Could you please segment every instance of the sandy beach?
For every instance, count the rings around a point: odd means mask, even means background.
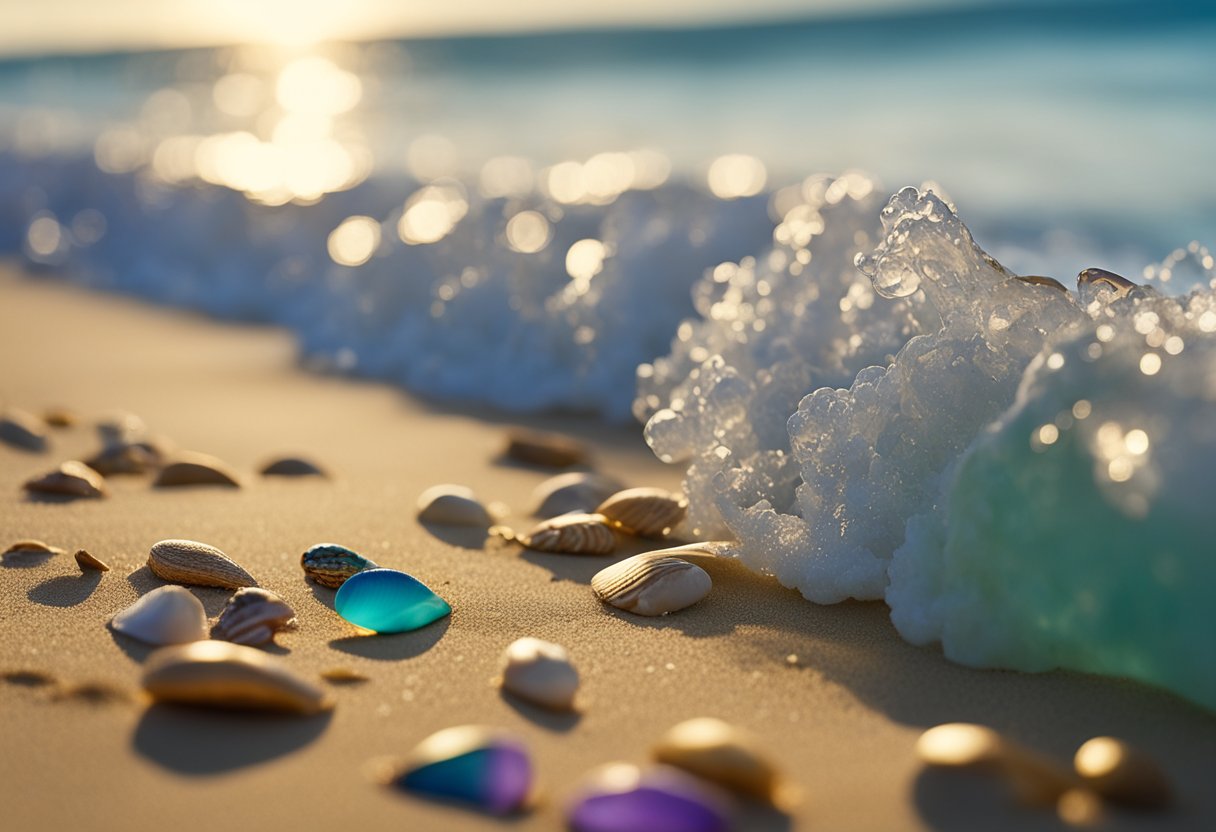
[[[421,401],[388,386],[313,375],[297,368],[291,338],[276,330],[223,324],[23,276],[11,267],[0,273],[0,399],[33,412],[60,405],[80,413],[82,424],[53,432],[51,449],[35,454],[0,444],[0,545],[36,537],[69,552],[34,564],[0,568],[0,737],[0,800],[5,830],[413,829],[561,829],[563,803],[585,771],[609,760],[644,762],[659,734],[686,717],[717,716],[755,732],[807,798],[791,817],[750,808],[739,828],[850,830],[1062,828],[1052,811],[1018,807],[997,781],[978,775],[923,771],[912,745],[925,728],[952,720],[984,723],[1062,761],[1092,735],[1118,735],[1159,760],[1177,789],[1176,807],[1164,815],[1110,811],[1100,829],[1199,829],[1216,827],[1216,718],[1173,695],[1140,684],[1072,673],[1031,674],[969,670],[900,640],[880,602],[819,607],[729,561],[709,564],[715,588],[702,603],[666,618],[644,619],[600,605],[587,583],[611,559],[525,552],[470,530],[427,529],[415,520],[414,500],[429,485],[458,482],[512,509],[507,524],[526,526],[530,492],[551,473],[498,461],[508,426],[562,430],[591,444],[597,468],[632,484],[678,488],[680,472],[656,461],[636,430],[559,417],[521,419]],[[301,622],[271,649],[303,676],[345,666],[369,677],[366,683],[333,687],[338,704],[330,715],[302,719],[148,706],[139,689],[140,666],[151,649],[107,629],[109,617],[161,582],[144,567],[150,545],[163,538],[187,538],[217,545],[293,606]],[[435,730],[469,722],[511,729],[530,744],[544,796],[535,811],[506,821],[390,791],[365,776],[369,759],[405,753]],[[109,499],[60,504],[29,500],[19,486],[32,476],[97,450],[93,421],[116,411],[130,411],[183,448],[215,454],[245,473],[244,488],[151,489],[149,477],[113,477]],[[303,549],[332,540],[421,579],[451,602],[452,616],[411,634],[364,636],[333,612],[333,592],[305,582],[298,563]],[[493,682],[503,648],[519,636],[537,636],[567,646],[582,675],[581,713],[562,717],[503,695]],[[331,479],[270,480],[254,474],[260,462],[279,454],[305,455],[334,472]],[[70,553],[83,547],[111,565],[111,572],[81,574]],[[195,589],[210,616],[219,613],[229,593]],[[54,684],[30,685],[29,673],[47,674]],[[115,695],[87,696],[94,683]]]

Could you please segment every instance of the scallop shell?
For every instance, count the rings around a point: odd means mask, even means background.
[[[45,422],[35,415],[16,408],[9,408],[0,418],[0,441],[25,450],[44,451],[48,446],[48,441]]]
[[[531,465],[554,468],[564,468],[587,463],[589,456],[586,446],[571,437],[555,433],[516,429],[509,433],[504,456],[508,459]]]
[[[111,570],[108,565],[84,549],[78,549],[74,555],[74,559],[83,573],[90,571],[99,571],[103,572]]]
[[[652,752],[656,761],[677,767],[746,797],[772,803],[788,810],[796,801],[796,790],[785,784],[777,769],[762,751],[758,740],[748,733],[719,719],[711,718],[696,718],[679,723],[661,737]]]
[[[610,477],[588,472],[570,472],[549,478],[536,487],[532,494],[533,509],[532,514],[537,517],[548,518],[572,512],[590,512],[607,498],[624,487],[620,482]]]
[[[164,648],[153,653],[148,659],[143,679],[143,687],[155,701],[229,709],[273,710],[306,715],[314,714],[333,708],[333,699],[319,686],[298,676],[276,657],[254,648],[221,641],[200,641],[187,645]]]
[[[186,540],[171,539],[158,542],[151,547],[147,563],[151,571],[163,580],[175,583],[233,589],[256,586],[256,580],[220,550],[207,544]]]
[[[1171,801],[1172,791],[1169,781],[1156,762],[1147,754],[1116,738],[1110,737],[1095,737],[1082,745],[1075,754],[1074,767],[1087,786],[1110,802],[1137,808],[1154,809],[1165,807]]]
[[[713,586],[710,576],[700,567],[679,558],[666,555],[661,552],[640,554],[623,560],[600,571],[591,579],[591,589],[602,601],[623,610],[644,616],[657,616],[684,609],[705,597]]]
[[[541,522],[526,535],[519,537],[519,541],[528,548],[539,551],[575,554],[602,555],[612,554],[616,546],[616,536],[601,514],[576,514],[563,515]]]
[[[211,634],[213,638],[240,644],[255,646],[271,642],[276,631],[292,627],[295,621],[295,612],[280,596],[266,590],[254,587],[247,587],[239,590],[232,596],[219,616]]]
[[[348,548],[333,543],[323,543],[312,546],[301,555],[301,566],[305,573],[306,577],[323,586],[337,589],[351,576],[365,569],[376,568],[377,564],[370,560],[362,557]]]
[[[313,476],[327,477],[328,473],[318,465],[306,459],[294,457],[285,457],[275,459],[263,465],[259,472],[262,476],[281,476],[290,477]]]
[[[417,499],[418,518],[419,522],[446,525],[468,526],[484,528],[490,526],[493,521],[488,511],[477,499],[473,491],[465,486],[446,484],[429,487]]]
[[[197,598],[186,589],[176,586],[165,586],[154,590],[141,597],[133,604],[115,615],[110,622],[114,630],[123,634],[147,643],[157,645],[173,645],[199,641],[207,638],[207,622],[205,610]]]
[[[579,674],[573,665],[565,648],[557,644],[526,636],[515,641],[507,647],[503,655],[502,688],[528,701],[554,710],[567,711],[573,708],[574,699],[579,687]]]
[[[673,767],[659,765],[644,770],[629,763],[610,763],[592,771],[584,780],[566,811],[567,828],[575,832],[636,832],[640,830],[695,830],[699,832],[725,832],[732,827],[733,805],[728,794]]]
[[[102,476],[81,462],[72,460],[62,463],[58,468],[44,475],[24,482],[24,488],[30,492],[56,495],[76,498],[100,498],[108,495],[108,489]]]
[[[928,729],[918,739],[916,750],[922,761],[929,765],[948,768],[978,768],[990,770],[1008,779],[1023,802],[1032,805],[1054,805],[1062,795],[1079,785],[1078,778],[1054,761],[1009,740],[994,730],[984,726],[966,723],[948,723]]]
[[[605,516],[611,524],[630,534],[644,537],[661,538],[682,521],[687,511],[688,503],[684,498],[659,488],[631,488],[614,494],[597,507],[596,512]]]
[[[156,487],[168,487],[202,485],[217,485],[229,487],[240,487],[239,477],[227,464],[215,457],[204,454],[189,452],[184,452],[162,468],[153,484]]]
[[[508,815],[524,809],[534,797],[533,766],[527,748],[521,740],[507,732],[476,726],[458,726],[439,731],[419,743],[402,765],[388,772],[385,778],[389,784],[405,790],[433,797],[465,803],[495,815]]]

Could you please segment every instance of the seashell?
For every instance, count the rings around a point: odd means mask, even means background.
[[[438,731],[417,745],[401,766],[384,778],[388,784],[418,794],[465,803],[495,815],[508,815],[524,809],[535,795],[533,766],[527,748],[521,740],[509,733],[477,726],[458,726]]]
[[[301,565],[307,577],[321,585],[332,588],[340,587],[349,577],[365,569],[376,568],[377,564],[340,545],[329,543],[323,543],[312,546],[301,555]]]
[[[1068,289],[1061,283],[1053,278],[1036,275],[1028,275],[1024,276],[1016,276],[1017,280],[1030,285],[1047,287],[1055,289],[1062,292],[1067,293]]]
[[[260,588],[246,587],[237,591],[227,602],[211,632],[213,638],[240,644],[255,646],[273,641],[275,632],[292,626],[295,621],[295,614],[291,607],[278,595]]]
[[[369,677],[359,672],[347,667],[340,666],[323,670],[320,674],[321,677],[332,684],[357,684],[368,681]]]
[[[113,444],[107,446],[85,461],[89,467],[106,476],[121,474],[140,474],[148,472],[159,465],[159,457],[146,444],[137,443],[133,444]]]
[[[48,426],[58,428],[66,428],[75,426],[79,421],[78,415],[73,411],[67,408],[59,407],[53,407],[45,410],[42,415],[42,419]]]
[[[1031,805],[1054,805],[1062,796],[1080,784],[1073,774],[1050,759],[1010,741],[994,730],[980,725],[965,723],[949,723],[930,728],[918,739],[916,749],[918,756],[928,765],[950,768],[979,768],[993,771],[1009,780],[1022,801]]]
[[[31,413],[15,408],[9,408],[0,418],[0,441],[21,449],[35,451],[45,451],[48,446],[48,438],[46,432],[46,425],[43,420]]]
[[[108,489],[101,475],[81,462],[72,460],[62,463],[58,468],[44,475],[24,482],[24,487],[28,492],[64,496],[74,498],[100,498],[108,495]]]
[[[417,499],[418,518],[420,522],[447,525],[468,526],[484,528],[490,526],[493,521],[487,509],[479,502],[471,489],[458,485],[443,484],[431,487],[425,490]]]
[[[797,789],[785,784],[776,768],[760,749],[759,742],[748,733],[719,719],[711,718],[695,718],[678,724],[663,735],[652,752],[658,762],[674,766],[746,797],[790,808],[797,802]]]
[[[1135,283],[1117,274],[1098,268],[1088,268],[1078,273],[1078,291],[1084,303],[1100,293],[1112,293],[1114,298],[1122,298],[1138,287]]]
[[[200,485],[217,485],[231,487],[240,487],[239,477],[226,463],[210,455],[191,452],[182,452],[175,460],[168,463],[161,470],[153,483],[154,487],[170,487]]]
[[[532,529],[529,534],[519,537],[519,542],[528,548],[539,551],[574,554],[603,555],[611,554],[616,546],[616,536],[601,514],[575,514],[563,515],[543,521]]]
[[[62,554],[64,550],[49,545],[39,540],[30,539],[17,541],[0,554],[0,561],[6,567],[27,568],[39,565],[55,555]]]
[[[99,571],[103,572],[111,570],[109,566],[84,549],[79,549],[74,553],[74,558],[83,573],[90,571]]]
[[[682,521],[687,511],[688,501],[659,488],[632,488],[616,493],[597,507],[596,512],[605,516],[611,524],[632,535],[647,537],[661,538]]]
[[[606,499],[623,488],[622,484],[610,477],[588,472],[571,472],[549,478],[536,487],[532,495],[533,506],[532,513],[536,517],[547,518],[573,512],[591,512]]]
[[[199,641],[191,644],[159,649],[148,658],[143,679],[143,687],[155,701],[229,709],[275,710],[305,715],[315,714],[333,708],[333,699],[321,687],[298,676],[276,657],[254,648],[221,641]]]
[[[564,468],[587,463],[589,456],[586,446],[571,437],[555,433],[516,429],[508,433],[508,440],[504,455],[507,459],[541,467]]]
[[[671,766],[657,766],[644,770],[629,763],[611,763],[594,770],[587,776],[566,811],[567,826],[573,832],[669,832],[724,832],[731,827],[733,807],[728,794]]]
[[[357,626],[379,633],[397,633],[421,628],[449,614],[452,607],[424,584],[406,573],[386,568],[372,568],[360,571],[346,580],[338,590],[334,600],[334,608],[342,618]]]
[[[1110,802],[1136,808],[1150,809],[1163,808],[1171,802],[1172,790],[1169,781],[1158,765],[1150,756],[1121,740],[1111,737],[1096,737],[1083,744],[1074,755],[1074,768],[1088,787]]]
[[[98,422],[96,428],[103,445],[126,444],[137,442],[145,438],[148,431],[147,427],[141,418],[134,414],[120,412],[109,415]]]
[[[710,576],[701,568],[684,560],[657,552],[650,552],[627,558],[600,571],[591,579],[591,589],[602,601],[623,610],[644,616],[657,616],[684,609],[705,597],[713,585]]]
[[[557,644],[530,637],[518,639],[509,645],[503,655],[502,688],[526,700],[550,709],[562,711],[572,710],[575,696],[579,686],[579,674],[573,665],[565,648]]]
[[[235,589],[258,585],[253,577],[218,549],[210,545],[188,540],[171,539],[160,541],[151,547],[147,565],[154,574],[166,581],[184,584]]]
[[[207,622],[205,610],[197,598],[186,589],[176,586],[165,586],[154,590],[141,597],[130,606],[116,614],[110,622],[115,631],[147,643],[157,645],[173,645],[199,641],[207,638]]]
[[[328,473],[316,464],[306,459],[294,457],[283,457],[269,461],[260,468],[259,473],[264,476],[281,476],[290,477],[313,476],[328,477]]]

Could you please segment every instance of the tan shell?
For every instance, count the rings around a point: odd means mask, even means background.
[[[109,566],[84,549],[78,549],[74,555],[75,560],[82,572],[95,571],[105,572],[110,570]]]
[[[157,487],[168,487],[202,485],[216,485],[232,487],[239,487],[241,483],[238,476],[226,463],[212,456],[190,452],[183,452],[174,460],[165,465],[161,470],[153,484]]]
[[[576,514],[563,515],[541,522],[526,535],[519,537],[519,541],[528,548],[539,551],[574,554],[603,555],[611,554],[616,546],[616,536],[601,514]]]
[[[579,675],[565,648],[557,644],[526,636],[517,640],[507,647],[502,658],[502,688],[528,701],[554,710],[565,711],[573,709],[575,696],[579,687]]]
[[[571,437],[555,433],[516,429],[509,433],[504,456],[508,459],[536,466],[556,468],[564,468],[586,463],[589,459],[589,454],[585,445]]]
[[[159,463],[159,456],[149,447],[140,443],[116,444],[107,446],[86,461],[87,465],[105,476],[120,474],[142,474],[154,469]]]
[[[621,561],[598,572],[591,580],[591,589],[602,601],[623,610],[644,616],[657,616],[684,609],[705,597],[713,586],[710,577],[702,568],[679,558],[658,553],[641,553]]]
[[[1087,786],[1112,803],[1146,809],[1161,808],[1171,803],[1172,791],[1169,781],[1156,762],[1147,754],[1116,738],[1110,737],[1095,737],[1082,745],[1075,754],[1074,767]]]
[[[42,415],[44,422],[49,426],[57,428],[65,428],[75,426],[79,421],[78,415],[73,411],[67,408],[59,407],[53,407],[45,410]]]
[[[219,616],[211,632],[213,638],[240,644],[255,646],[271,642],[276,632],[294,625],[296,616],[291,607],[278,595],[260,588],[248,587],[239,590],[231,597]]]
[[[1017,280],[1030,285],[1048,287],[1066,293],[1068,292],[1067,288],[1061,283],[1053,278],[1036,275],[1027,275],[1025,276],[1016,276]]]
[[[160,645],[180,644],[207,639],[207,621],[203,606],[190,591],[178,586],[163,586],[142,596],[131,605],[113,616],[111,623],[114,630],[149,644]]]
[[[606,499],[623,488],[622,484],[613,478],[590,472],[571,472],[550,477],[535,488],[532,494],[532,514],[537,517],[548,518],[571,512],[591,512]]]
[[[607,499],[595,511],[605,516],[611,524],[632,535],[655,538],[662,538],[683,520],[688,508],[688,500],[662,489],[654,488],[631,488],[617,493]]]
[[[290,457],[284,457],[269,461],[260,468],[259,473],[264,476],[280,476],[289,477],[312,476],[328,477],[328,473],[318,465],[304,458]]]
[[[425,523],[486,528],[493,522],[488,510],[479,502],[471,489],[460,485],[444,484],[429,487],[417,499],[418,521]]]
[[[338,666],[321,671],[320,676],[324,679],[332,684],[357,684],[368,681],[369,677],[349,667]]]
[[[1054,806],[1061,796],[1080,785],[1079,780],[1066,768],[1046,757],[1009,740],[994,730],[984,726],[966,723],[949,723],[930,728],[921,735],[916,744],[917,755],[928,765],[952,768],[980,768],[989,770],[1008,779],[1023,802],[1038,806]]]
[[[40,540],[32,539],[18,540],[0,554],[7,555],[14,554],[51,555],[62,554],[65,550],[50,545]]]
[[[81,462],[72,460],[62,463],[58,468],[48,473],[25,482],[23,487],[30,492],[65,496],[79,498],[100,498],[108,495],[108,489],[102,476]]]
[[[151,548],[147,564],[152,572],[164,580],[175,583],[233,589],[256,586],[257,582],[247,572],[218,549],[209,545],[189,540],[169,539],[154,544]]]
[[[664,734],[652,750],[655,761],[677,767],[746,797],[772,803],[787,809],[797,802],[798,790],[784,782],[776,767],[762,751],[759,741],[749,733],[716,718],[696,718],[679,723]]]
[[[253,648],[222,641],[200,641],[191,644],[157,650],[148,659],[143,679],[143,687],[155,701],[231,709],[274,710],[306,715],[315,714],[333,707],[333,699],[321,687],[298,676],[276,657]]]
[[[16,408],[9,408],[0,417],[0,441],[25,450],[42,451],[46,450],[48,443],[45,422],[35,415]]]

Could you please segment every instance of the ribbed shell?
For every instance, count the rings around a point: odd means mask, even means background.
[[[250,574],[215,547],[195,541],[172,539],[158,542],[151,547],[147,565],[153,573],[164,580],[174,583],[235,589],[256,586],[257,582]]]
[[[240,644],[255,646],[267,643],[273,640],[275,632],[289,627],[295,622],[295,614],[291,607],[278,595],[260,588],[243,588],[233,595],[221,613],[211,632],[213,638]]]
[[[25,482],[24,488],[30,492],[82,498],[100,498],[108,495],[108,490],[102,476],[92,469],[78,461],[68,461],[63,463],[56,469],[44,475]]]
[[[608,498],[595,511],[605,516],[611,524],[632,535],[655,538],[661,538],[682,521],[687,511],[688,501],[663,489],[642,487],[621,491]]]
[[[644,553],[621,561],[600,571],[592,578],[591,589],[601,600],[623,610],[641,615],[652,616],[662,615],[688,607],[703,598],[713,586],[708,574],[698,566],[677,558],[655,553]]]
[[[521,543],[527,547],[538,551],[573,554],[604,555],[611,554],[616,546],[616,535],[601,514],[567,514],[544,521],[533,528],[530,533],[519,538]]]
[[[322,586],[338,588],[351,576],[365,569],[376,568],[377,564],[340,545],[329,543],[321,543],[310,548],[301,555],[301,566],[306,576]]]

